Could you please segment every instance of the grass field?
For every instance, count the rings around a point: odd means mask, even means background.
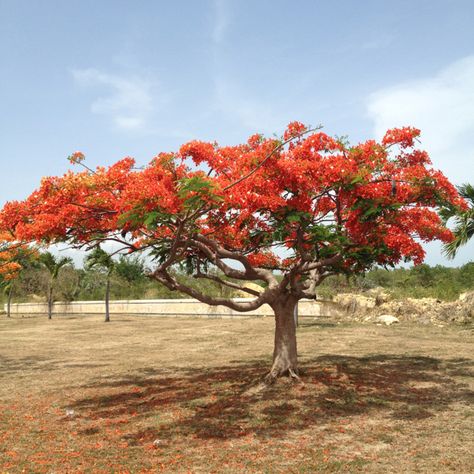
[[[460,327],[344,325],[319,324],[314,320],[303,322],[297,333],[304,386],[281,382],[262,392],[253,388],[269,367],[274,326],[271,319],[216,320],[115,317],[110,324],[104,324],[99,317],[45,319],[35,318],[0,320],[0,473],[129,473],[148,472],[238,473],[242,472],[271,473],[358,472],[387,473],[466,473],[474,471],[474,436],[473,329]]]

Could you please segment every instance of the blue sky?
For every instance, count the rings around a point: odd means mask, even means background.
[[[435,165],[457,184],[474,180],[474,4],[471,0],[352,1],[226,0],[179,1],[69,0],[0,0],[0,158],[4,172],[0,192],[0,202],[26,197],[38,184],[41,176],[61,174],[69,167],[66,158],[75,149],[85,152],[89,165],[109,164],[128,154],[143,164],[160,151],[175,150],[184,142],[194,138],[216,140],[223,144],[238,143],[254,132],[281,133],[288,121],[297,120],[314,125],[322,123],[329,134],[346,135],[353,141],[382,136],[384,129],[409,124],[422,128],[423,145],[430,153]],[[429,245],[427,262],[459,265],[474,259],[474,242],[469,243],[453,262],[447,262],[439,255],[439,246]]]

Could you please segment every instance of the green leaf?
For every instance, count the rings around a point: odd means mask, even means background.
[[[359,183],[363,181],[363,178],[361,176],[357,176],[355,177],[351,180],[350,184],[355,184]]]
[[[118,226],[122,226],[126,224],[126,223],[130,223],[133,225],[138,223],[139,221],[139,216],[134,212],[136,211],[129,211],[124,213],[119,216],[117,222]]]
[[[179,181],[178,190],[178,195],[184,202],[184,207],[188,209],[195,209],[209,201],[218,202],[224,198],[215,194],[215,185],[207,177],[198,175],[190,178],[184,178]]]
[[[289,214],[287,217],[287,221],[290,223],[300,222],[301,218],[301,216],[297,214]]]
[[[152,225],[152,224],[156,224],[156,220],[159,215],[160,214],[156,211],[152,211],[146,215],[144,221],[143,220],[144,225],[148,227]]]

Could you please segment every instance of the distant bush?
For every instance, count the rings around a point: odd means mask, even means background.
[[[376,287],[382,287],[389,291],[395,298],[404,298],[408,297],[417,298],[430,297],[448,301],[457,299],[461,293],[474,289],[474,261],[460,267],[454,268],[439,265],[431,266],[424,264],[407,269],[403,268],[389,270],[381,269],[375,269],[368,272],[364,275],[348,279],[340,277],[326,280],[321,286],[319,292],[320,298],[330,298],[339,292],[362,291]]]
[[[430,297],[447,301],[456,300],[461,293],[474,290],[474,261],[457,268],[445,267],[440,265],[432,266],[424,264],[416,267],[387,270],[379,268],[368,272],[364,275],[350,278],[340,277],[329,278],[319,287],[318,299],[330,299],[340,292],[362,292],[377,287],[383,287],[396,298],[415,298]],[[178,292],[173,292],[146,277],[146,269],[140,261],[118,261],[117,270],[112,277],[111,292],[111,299],[172,299],[189,297]],[[66,301],[77,300],[103,300],[105,276],[97,271],[69,267],[61,270],[55,290],[54,299]],[[43,269],[36,268],[27,268],[15,282],[14,301],[19,302],[40,300],[45,293],[46,276]],[[222,288],[210,281],[196,280],[192,283],[213,296],[229,296],[233,294],[230,288]],[[183,273],[179,277],[184,280],[193,278]],[[5,302],[5,296],[0,292],[0,302]]]

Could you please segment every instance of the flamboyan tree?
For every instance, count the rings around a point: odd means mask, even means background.
[[[210,305],[222,305],[243,313],[267,304],[274,310],[276,324],[273,362],[267,381],[282,375],[297,376],[297,347],[293,312],[299,298],[315,298],[318,285],[330,275],[360,273],[375,265],[394,265],[403,260],[418,263],[423,261],[424,253],[421,243],[437,239],[448,243],[453,236],[439,218],[436,209],[447,205],[465,208],[465,204],[455,188],[440,171],[432,170],[428,153],[414,147],[420,130],[408,127],[388,131],[380,143],[370,140],[353,146],[327,135],[318,128],[310,130],[298,122],[290,124],[281,139],[253,135],[245,144],[226,146],[198,141],[187,142],[177,153],[160,153],[143,169],[134,169],[134,160],[128,157],[107,168],[103,167],[43,179],[40,187],[22,202],[9,202],[1,211],[0,226],[10,229],[18,239],[48,243],[66,242],[79,247],[92,248],[106,241],[118,243],[130,252],[145,252],[153,257],[155,264],[150,276],[172,290],[178,290]],[[175,269],[184,264],[195,278],[203,278],[249,293],[250,301],[235,301],[229,298],[213,297],[182,281]],[[69,158],[74,163],[81,163],[85,156],[78,151]],[[262,283],[262,291],[245,286],[250,281]]]

